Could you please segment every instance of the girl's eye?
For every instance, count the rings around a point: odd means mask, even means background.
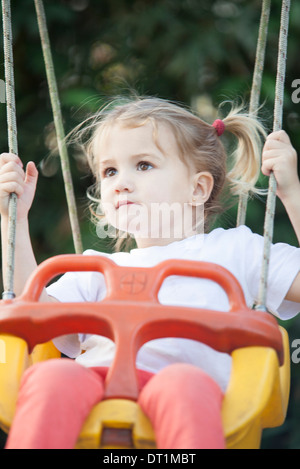
[[[150,169],[154,167],[149,163],[145,161],[142,161],[138,163],[138,170],[141,171],[148,171],[146,170]]]
[[[112,168],[109,168],[105,169],[104,174],[103,172],[104,176],[105,177],[111,177],[115,175],[116,173],[116,169],[111,167]]]

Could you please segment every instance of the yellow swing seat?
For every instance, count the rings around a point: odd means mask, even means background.
[[[94,313],[87,316],[87,309],[97,308],[98,330],[94,324],[92,332],[114,338],[110,330],[116,324],[108,324],[117,309],[130,310],[135,316],[134,303],[143,318],[144,339],[134,337],[139,342],[134,354],[143,343],[156,337],[162,337],[167,330],[172,331],[172,336],[187,337],[202,341],[212,345],[211,333],[214,326],[203,326],[203,320],[211,311],[196,310],[191,308],[166,307],[154,302],[149,290],[156,295],[165,276],[177,274],[210,278],[220,284],[227,292],[231,307],[230,311],[222,316],[239,317],[240,334],[232,328],[234,340],[224,339],[222,332],[217,344],[217,349],[224,351],[225,343],[232,356],[232,371],[228,388],[223,402],[222,415],[227,448],[260,448],[262,429],[281,425],[285,419],[289,397],[290,375],[289,345],[287,332],[277,325],[276,321],[271,315],[247,310],[237,281],[227,270],[214,265],[190,261],[183,262],[167,261],[151,269],[120,268],[107,259],[99,257],[74,256],[59,256],[43,263],[29,281],[21,297],[0,302],[0,341],[2,353],[0,359],[0,427],[8,433],[13,419],[21,377],[26,369],[34,363],[52,358],[57,358],[61,355],[49,339],[54,337],[52,327],[61,335],[81,331],[84,315],[90,329]],[[133,363],[130,357],[125,357],[130,366],[123,361],[119,369],[116,360],[125,353],[121,346],[113,365],[114,370],[108,378],[105,400],[95,406],[83,426],[75,448],[155,448],[155,437],[151,425],[134,400],[136,383],[130,367]],[[84,304],[86,312],[82,313],[83,304],[37,303],[44,284],[60,272],[68,270],[97,270],[104,273],[110,294],[107,302]],[[147,285],[147,299],[151,298],[151,319],[149,324],[155,322],[150,333],[145,324],[145,313],[150,306],[145,304],[145,291],[139,292],[136,286],[128,291],[128,280],[138,276],[138,285]],[[265,332],[274,336],[266,342],[262,335],[258,338],[261,344],[254,343],[249,311]],[[251,338],[244,346],[238,343],[239,339],[245,333],[240,318],[244,319]],[[160,333],[157,330],[156,309],[163,322]],[[118,386],[125,387],[124,396],[119,397]],[[117,321],[122,321],[122,314],[116,314]],[[42,338],[39,343],[32,335]],[[109,307],[114,300],[114,311]],[[187,321],[193,321],[192,329]],[[184,320],[180,319],[180,309]],[[126,339],[126,349],[130,348]],[[186,317],[189,312],[193,318]],[[77,306],[82,308],[77,313]],[[104,315],[105,308],[109,314]]]

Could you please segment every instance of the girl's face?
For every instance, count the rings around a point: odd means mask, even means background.
[[[199,176],[206,173],[198,173],[198,175],[181,160],[173,133],[167,125],[159,125],[155,142],[153,138],[153,128],[150,122],[139,127],[129,128],[116,124],[111,127],[106,134],[102,136],[96,149],[99,164],[102,207],[109,224],[120,230],[133,234],[139,247],[168,244],[174,240],[182,239],[196,232],[191,232],[195,219],[195,206],[199,199],[201,185],[198,180]]]

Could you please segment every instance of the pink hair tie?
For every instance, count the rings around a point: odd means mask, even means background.
[[[225,126],[224,122],[220,119],[216,119],[212,125],[216,130],[219,137],[223,134],[225,130]]]

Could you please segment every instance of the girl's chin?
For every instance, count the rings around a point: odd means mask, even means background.
[[[144,219],[135,215],[131,216],[127,214],[121,215],[121,212],[117,218],[118,219],[110,220],[110,224],[120,231],[126,232],[131,235],[136,236],[144,236],[149,237],[149,226],[148,219]]]

